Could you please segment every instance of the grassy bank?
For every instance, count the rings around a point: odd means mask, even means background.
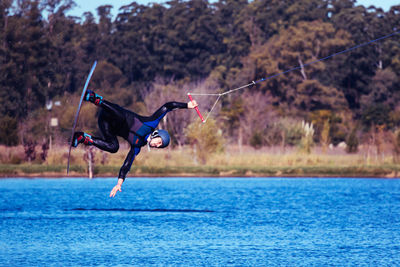
[[[386,156],[370,154],[361,151],[356,154],[347,154],[341,150],[328,151],[323,153],[315,148],[312,154],[302,154],[295,150],[282,150],[275,148],[256,150],[249,148],[240,149],[236,147],[229,147],[225,153],[210,155],[205,164],[198,161],[190,148],[171,150],[153,150],[149,153],[145,147],[135,161],[129,176],[221,176],[242,176],[251,177],[255,176],[280,177],[389,177],[400,177],[400,165],[394,164],[390,153]],[[8,150],[6,155],[2,154],[2,163],[0,163],[0,177],[7,177],[62,177],[66,176],[66,168],[68,151],[68,147],[54,147],[49,153],[45,162],[37,160],[31,163],[24,163],[21,159],[18,163],[13,162],[21,153],[21,149]],[[94,149],[94,175],[100,177],[116,177],[128,151],[127,147],[114,154],[104,153]],[[86,159],[88,150],[76,149],[72,152],[70,171],[70,176],[87,176],[88,170]]]
[[[337,167],[327,166],[310,166],[276,167],[237,167],[233,166],[215,167],[214,166],[192,166],[172,167],[174,166],[159,167],[139,166],[130,172],[129,176],[133,177],[152,176],[199,176],[224,177],[228,176],[261,177],[383,177],[392,178],[399,177],[400,173],[400,166],[391,165],[377,166],[379,165],[361,166],[341,166]],[[66,176],[66,169],[64,165],[56,165],[52,166],[20,164],[21,165],[5,164],[0,164],[0,177],[62,177]],[[99,177],[117,177],[120,166],[96,166],[94,170],[94,174]],[[87,176],[87,172],[85,166],[76,165],[72,165],[70,169],[70,176]]]

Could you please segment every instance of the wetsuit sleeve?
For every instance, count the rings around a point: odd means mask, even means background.
[[[181,109],[186,109],[188,108],[188,104],[187,103],[179,102],[169,102],[165,103],[162,107],[164,107],[168,109],[168,111],[172,111],[172,110],[180,108]]]
[[[127,174],[130,170],[133,162],[137,154],[139,154],[141,148],[132,146],[120,170],[118,179],[125,179],[125,178]]]
[[[158,120],[158,121],[163,117],[169,112],[176,109],[186,109],[188,108],[188,104],[187,103],[177,102],[167,102],[156,111],[151,117],[154,120]]]

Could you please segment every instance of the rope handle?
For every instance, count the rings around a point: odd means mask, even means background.
[[[205,123],[205,121],[201,113],[200,112],[198,107],[196,105],[195,109],[200,118],[203,123]],[[190,93],[187,94],[191,102],[192,100],[193,102],[193,99]]]

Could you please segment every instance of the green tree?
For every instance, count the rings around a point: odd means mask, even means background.
[[[78,30],[78,26],[74,19],[66,16],[66,13],[76,5],[74,1],[70,0],[47,0],[41,2],[43,7],[48,13],[47,21],[44,25],[44,29],[50,42],[50,44],[47,56],[48,64],[46,70],[48,93],[48,98],[52,99],[56,96],[61,95],[66,91],[73,92],[76,90],[76,85],[80,83],[79,79],[83,79],[83,76],[79,75],[80,57],[76,55],[80,52],[76,49],[76,43],[80,38]]]
[[[93,76],[90,84],[90,88],[98,91],[98,93],[112,102],[115,102],[124,107],[130,107],[134,102],[138,101],[139,95],[137,92],[141,88],[130,88],[127,84],[127,80],[120,69],[114,65],[106,61],[99,61],[97,65],[96,70]]]
[[[396,44],[398,44],[398,38],[390,38],[392,39],[385,41],[386,46],[384,52],[385,50],[385,55],[390,58],[390,62],[389,66],[393,71],[395,73],[400,73],[400,47]],[[398,25],[400,25],[400,19],[399,15],[400,11],[400,5],[395,5],[397,6],[392,6],[392,7],[386,15],[387,20],[388,24],[392,30],[393,31],[399,30],[398,29]]]
[[[344,59],[341,64],[333,60],[329,68],[331,75],[331,82],[343,92],[348,102],[351,109],[356,110],[361,107],[361,100],[363,95],[369,94],[368,88],[372,78],[378,68],[385,68],[390,62],[392,58],[387,51],[392,51],[394,46],[393,40],[387,40],[378,42],[373,45],[365,46],[361,49],[354,50],[340,57]],[[354,7],[354,1],[348,0],[341,0],[332,2],[331,21],[336,29],[341,29],[351,33],[351,39],[354,44],[361,44],[393,32],[393,28],[383,10],[373,8],[367,9],[362,6]],[[342,71],[330,71],[338,69]]]
[[[212,6],[216,8],[216,9],[213,15],[216,22],[217,37],[220,43],[218,45],[219,48],[217,61],[219,66],[223,66],[227,69],[240,67],[241,65],[240,58],[248,54],[250,46],[250,38],[245,29],[245,23],[248,17],[244,10],[248,7],[248,0],[220,0]]]
[[[369,92],[368,95],[362,96],[361,100],[362,108],[366,108],[374,104],[383,104],[388,106],[393,110],[398,104],[400,99],[400,95],[398,93],[398,86],[399,78],[394,72],[387,68],[382,70],[378,69],[368,87]]]
[[[112,16],[111,12],[112,6],[110,5],[104,5],[97,8],[98,18],[99,16],[98,30],[98,34],[96,40],[97,40],[96,47],[96,56],[97,60],[107,60],[112,58],[112,44],[111,37],[113,29]]]
[[[18,67],[15,62],[11,58],[10,47],[14,40],[10,36],[13,28],[15,28],[16,19],[10,16],[12,1],[0,1],[0,73],[0,114],[12,116],[16,116],[20,114],[20,110],[21,104],[17,102],[21,101],[22,97],[21,93],[17,91],[16,87],[19,83]]]
[[[317,59],[322,58],[343,47],[349,42],[347,33],[343,31],[336,31],[331,24],[318,21],[311,22],[300,22],[295,26],[291,26],[286,30],[281,30],[279,35],[274,36],[265,44],[259,48],[255,48],[249,56],[249,61],[244,65],[244,69],[255,69],[254,73],[255,77],[267,77],[273,74],[281,73],[294,67],[298,66],[299,70],[290,72],[270,80],[266,83],[260,84],[258,88],[264,91],[268,90],[279,100],[278,104],[283,108],[288,110],[292,109],[293,114],[299,111],[310,111],[322,109],[343,109],[346,105],[346,101],[342,93],[336,88],[326,85],[320,81],[320,77],[325,71],[326,67],[324,62],[315,62]],[[306,63],[314,62],[314,63],[305,67]]]
[[[328,19],[329,8],[327,8],[329,3],[323,0],[307,0],[299,1],[291,0],[287,1],[271,0],[256,0],[250,2],[246,9],[245,8],[242,14],[244,20],[251,21],[253,25],[250,29],[258,28],[262,36],[266,36],[262,39],[267,40],[277,33],[281,30],[297,24],[301,21],[311,21],[320,20],[324,21]]]
[[[19,1],[14,14],[7,19],[7,26],[5,26],[5,32],[3,45],[4,50],[0,81],[2,88],[0,95],[0,103],[3,110],[3,114],[8,114],[12,116],[20,117],[33,110],[39,107],[43,107],[49,94],[47,83],[46,69],[49,63],[47,56],[49,49],[50,43],[44,31],[44,24],[39,7],[39,1]]]
[[[364,126],[368,129],[373,126],[373,129],[375,125],[386,125],[390,124],[390,107],[381,103],[372,105],[366,107],[362,114],[361,120]]]
[[[147,50],[146,46],[146,42],[148,42],[148,37],[146,33],[147,29],[149,26],[148,21],[144,21],[143,14],[150,8],[133,2],[132,3],[121,8],[121,11],[114,24],[115,31],[112,35],[113,61],[118,68],[125,74],[128,80],[128,84],[138,80],[150,80],[152,74],[157,73],[158,69],[153,69],[154,73],[148,73],[154,64],[154,56],[151,56]],[[162,18],[162,13],[159,13],[158,19]],[[165,62],[159,62],[161,66]]]

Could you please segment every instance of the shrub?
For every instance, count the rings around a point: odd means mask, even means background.
[[[258,149],[262,147],[263,143],[263,135],[259,131],[255,131],[252,135],[250,139],[250,145],[256,149]]]
[[[301,140],[299,146],[301,151],[306,152],[304,153],[310,154],[311,152],[311,148],[312,148],[314,144],[314,139],[313,141],[315,131],[312,123],[305,123],[303,120],[302,122],[302,135]]]
[[[13,146],[18,144],[18,124],[16,119],[8,116],[2,116],[4,117],[0,117],[0,144],[3,144],[9,146]]]
[[[189,143],[195,148],[195,152],[198,158],[202,163],[206,163],[207,157],[212,153],[219,152],[223,151],[223,142],[222,131],[218,129],[217,125],[215,120],[210,119],[204,124],[198,122],[194,122],[189,125],[186,129],[187,138]]]
[[[346,141],[347,146],[346,147],[346,152],[349,153],[354,153],[358,152],[358,148],[359,142],[356,132],[356,129],[353,129],[349,135]]]
[[[395,164],[399,163],[400,159],[400,130],[397,130],[393,135],[393,161]]]

